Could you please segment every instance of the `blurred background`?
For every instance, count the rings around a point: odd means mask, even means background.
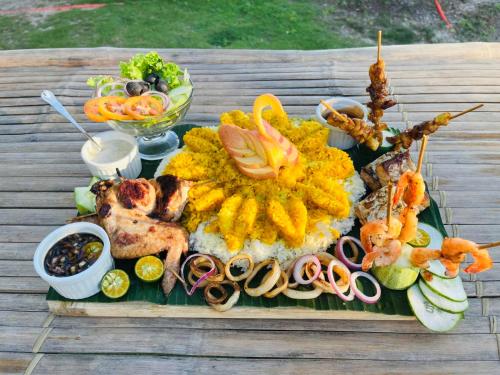
[[[439,0],[444,14],[440,14],[433,0],[366,1],[358,0],[273,0],[239,1],[217,0],[146,0],[142,1],[120,0],[0,0],[0,49],[113,46],[119,47],[170,48],[244,48],[267,49],[323,49],[368,46],[375,44],[376,30],[384,29],[384,44],[402,44],[500,40],[500,2],[496,0]],[[447,26],[444,17],[450,22]]]

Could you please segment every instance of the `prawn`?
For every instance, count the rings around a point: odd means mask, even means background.
[[[397,261],[401,253],[401,241],[394,239],[387,239],[382,247],[374,246],[373,251],[365,255],[362,261],[362,267],[363,271],[368,271],[374,264],[377,266],[386,266],[392,264]]]
[[[369,222],[362,226],[360,233],[360,240],[363,247],[367,253],[372,252],[375,246],[382,247],[387,239],[394,239],[398,237],[401,230],[402,226],[401,222],[395,218],[391,218],[390,226],[388,226],[384,220],[377,220]]]
[[[458,275],[461,263],[465,261],[467,252],[471,254],[474,260],[472,264],[465,268],[463,272],[470,273],[477,273],[485,271],[492,268],[493,262],[487,250],[479,247],[476,243],[460,238],[445,238],[443,242],[440,250],[436,250],[420,248],[413,249],[410,259],[413,265],[420,268],[425,268],[429,267],[428,261],[437,259],[445,266],[447,274],[452,278]]]
[[[400,219],[402,223],[402,227],[400,231],[399,237],[398,239],[402,242],[406,243],[412,240],[416,237],[418,225],[418,220],[417,216],[418,212],[418,208],[414,207],[406,206],[400,216]]]
[[[395,204],[399,203],[399,202],[402,197],[407,206],[415,207],[420,205],[424,199],[425,195],[425,183],[421,174],[421,173],[409,170],[402,174],[398,182],[393,202]]]

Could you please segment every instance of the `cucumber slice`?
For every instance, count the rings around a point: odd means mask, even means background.
[[[434,249],[440,249],[443,241],[443,235],[434,227],[428,224],[424,223],[419,223],[418,228],[425,230],[429,235],[431,240],[427,248]],[[434,260],[429,262],[430,266],[424,270],[442,278],[450,278],[446,273],[446,269],[439,260]]]
[[[426,284],[431,290],[445,298],[457,302],[462,302],[466,300],[467,296],[464,289],[461,278],[457,277],[451,279],[447,279],[435,276],[429,281],[424,278],[423,279]]]
[[[454,328],[463,317],[463,313],[449,313],[437,307],[427,300],[422,293],[417,285],[415,284],[407,290],[407,294],[410,305],[416,317],[424,326],[433,331],[442,332],[448,331]]]
[[[90,181],[89,186],[83,187],[78,187],[74,188],[74,195],[76,207],[80,215],[90,214],[96,212],[96,198],[94,194],[90,192],[90,189],[95,182],[99,181],[99,177],[93,177]]]
[[[468,308],[469,304],[467,299],[462,302],[455,302],[443,297],[436,293],[431,290],[425,283],[421,278],[418,283],[419,288],[422,293],[427,300],[437,307],[447,312],[452,313],[459,313],[463,312]]]

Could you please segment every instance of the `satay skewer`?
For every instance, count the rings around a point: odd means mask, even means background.
[[[388,193],[387,211],[386,222],[387,227],[390,229],[391,223],[392,212],[393,200],[393,193],[392,195],[393,186],[392,181],[389,181],[387,185]]]
[[[451,120],[468,113],[476,110],[484,106],[484,104],[480,104],[473,107],[463,111],[455,115],[451,116],[449,120]]]
[[[486,249],[494,247],[500,246],[500,241],[496,242],[494,242],[481,245],[478,246],[478,249]]]
[[[428,140],[428,139],[427,135],[424,135],[422,139],[421,147],[420,148],[417,166],[416,173],[420,173],[422,168],[423,160],[424,155]]]
[[[377,53],[377,62],[381,61],[380,60],[381,54],[381,48],[382,36],[382,32],[380,29],[378,32]]]

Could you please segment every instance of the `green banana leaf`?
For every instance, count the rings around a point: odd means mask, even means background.
[[[271,307],[305,307],[318,310],[342,310],[365,311],[392,315],[395,314],[408,316],[413,315],[406,296],[406,291],[395,291],[382,287],[382,296],[376,304],[366,304],[357,299],[350,302],[344,302],[337,296],[325,293],[312,300],[299,300],[291,299],[281,294],[272,299],[261,297],[250,297],[243,292],[236,306]],[[136,260],[115,260],[115,267],[127,272],[130,278],[130,288],[127,294],[121,298],[113,300],[100,293],[80,301],[108,303],[113,303],[127,301],[145,301],[158,304],[181,305],[206,305],[201,289],[197,290],[193,296],[188,296],[179,282],[167,298],[161,288],[160,282],[146,283],[137,278],[134,272],[134,267]],[[348,152],[354,163],[356,170],[369,163],[381,155],[381,152],[374,152],[361,145],[351,148]],[[431,199],[430,207],[419,214],[419,220],[437,228],[445,236],[447,235],[440,216],[436,202]],[[160,161],[143,161],[143,169],[141,175],[146,178],[152,178]],[[174,129],[181,141],[180,147],[182,147],[182,138],[184,133],[196,125],[178,125]],[[373,288],[371,284],[363,278],[359,278],[360,289],[370,295]],[[54,289],[50,288],[47,295],[47,300],[70,301],[59,295]],[[356,225],[349,234],[355,236],[359,235],[359,224],[356,220]]]

